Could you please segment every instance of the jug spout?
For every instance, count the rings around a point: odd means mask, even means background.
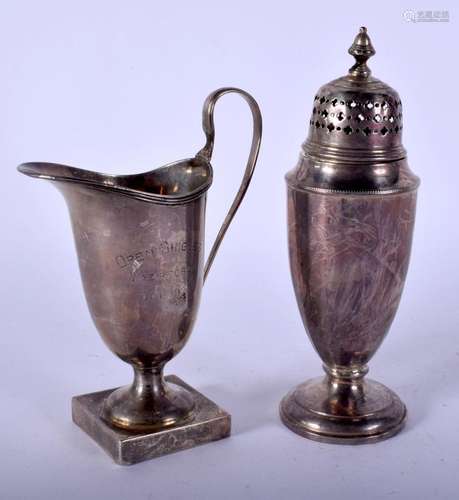
[[[184,203],[202,195],[211,185],[213,176],[211,164],[204,158],[196,155],[196,157],[174,162],[154,170],[138,174],[122,175],[111,175],[82,169],[60,164],[41,162],[31,162],[22,164],[17,168],[20,172],[31,177],[70,184],[83,185],[96,190],[103,190],[124,195],[151,202],[167,204],[175,204]]]

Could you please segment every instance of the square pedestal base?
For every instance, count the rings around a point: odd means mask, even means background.
[[[113,428],[104,422],[99,415],[104,400],[114,389],[72,397],[72,418],[74,422],[103,448],[113,459],[117,464],[128,465],[190,448],[230,436],[231,422],[230,415],[196,390],[186,384],[178,377],[172,375],[166,377],[166,381],[182,386],[193,394],[197,407],[196,416],[194,420],[185,424],[154,432],[146,433],[135,433]]]

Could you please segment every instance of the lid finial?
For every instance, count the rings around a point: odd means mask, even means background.
[[[355,58],[356,62],[349,70],[350,75],[356,78],[367,78],[370,76],[371,72],[366,63],[368,59],[376,53],[369,36],[366,27],[361,27],[351,46],[348,51]]]

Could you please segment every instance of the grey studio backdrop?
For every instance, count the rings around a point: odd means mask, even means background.
[[[0,498],[7,499],[137,498],[141,499],[328,498],[456,498],[459,484],[459,403],[458,196],[456,88],[458,40],[457,11],[452,1],[410,2],[250,2],[48,1],[18,1],[1,3],[1,124],[2,302],[0,423],[1,427]],[[234,434],[228,439],[130,467],[119,467],[70,421],[71,396],[118,386],[131,381],[131,369],[107,350],[93,326],[84,300],[68,215],[62,196],[49,183],[33,181],[16,173],[15,166],[22,161],[47,160],[110,173],[136,173],[194,154],[204,143],[200,120],[203,100],[212,89],[231,84],[250,91],[260,104],[264,120],[264,134],[258,166],[246,198],[220,250],[203,291],[198,320],[187,346],[167,367],[232,413]],[[409,418],[405,431],[393,439],[373,445],[351,447],[321,444],[300,438],[283,427],[278,418],[278,401],[294,385],[321,372],[320,360],[306,336],[294,298],[287,257],[284,172],[293,167],[306,132],[314,94],[320,85],[345,73],[353,60],[346,52],[360,25],[367,25],[377,52],[370,62],[374,74],[398,90],[404,105],[404,141],[412,170],[422,178],[411,264],[402,301],[390,333],[370,365],[370,376],[394,388],[408,406]],[[206,242],[209,249],[239,183],[250,144],[251,118],[246,103],[233,94],[219,100],[216,111],[215,182],[209,193]],[[415,22],[405,11],[448,11],[449,22]]]

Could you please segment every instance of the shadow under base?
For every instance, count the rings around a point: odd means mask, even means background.
[[[193,420],[180,425],[153,432],[136,433],[111,427],[100,418],[101,409],[104,400],[114,389],[72,397],[72,418],[75,423],[94,440],[120,465],[129,465],[179,451],[224,438],[230,436],[231,424],[231,416],[225,411],[174,375],[170,375],[165,378],[168,382],[176,384],[188,390],[194,397],[197,410]]]

